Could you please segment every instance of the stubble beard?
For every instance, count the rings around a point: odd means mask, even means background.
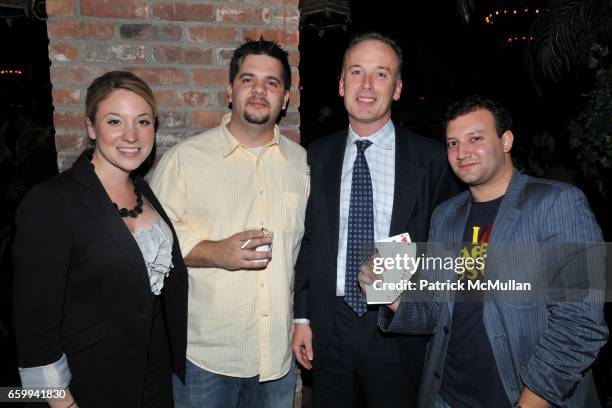
[[[252,114],[245,110],[244,115],[244,119],[248,122],[252,124],[257,124],[259,125],[264,124],[268,122],[270,118],[270,115],[268,114],[261,116],[257,116]]]

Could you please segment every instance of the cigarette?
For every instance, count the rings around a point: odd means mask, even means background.
[[[251,239],[248,239],[248,240],[244,242],[242,246],[241,245],[240,249],[245,249],[247,245],[251,242]]]

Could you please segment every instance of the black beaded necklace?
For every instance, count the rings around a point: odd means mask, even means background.
[[[129,217],[133,218],[137,218],[139,214],[143,213],[143,205],[142,194],[138,188],[136,183],[132,174],[130,174],[130,178],[132,181],[134,188],[134,192],[136,196],[136,206],[132,209],[123,208],[119,208],[116,203],[112,203],[118,211],[121,217],[124,218]],[[87,151],[87,156],[91,165],[95,170],[95,167],[92,161],[93,157],[93,149]]]
[[[133,179],[132,180],[134,187],[134,191],[136,195],[136,206],[130,210],[126,208],[119,208],[117,204],[113,202],[113,204],[117,209],[119,213],[122,218],[128,217],[135,218],[141,213],[143,212],[143,204],[142,195]]]

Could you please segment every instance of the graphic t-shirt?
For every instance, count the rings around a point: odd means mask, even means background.
[[[511,405],[503,388],[483,321],[483,310],[482,299],[477,290],[456,292],[450,336],[440,391],[442,398],[453,408],[503,408]],[[473,202],[464,235],[464,244],[461,250],[460,256],[474,260],[459,277],[459,281],[478,280],[486,280],[486,256],[489,238],[492,232],[494,220],[503,196],[489,202]]]

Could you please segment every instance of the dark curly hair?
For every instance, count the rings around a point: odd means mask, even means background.
[[[445,128],[447,127],[449,122],[461,116],[479,109],[484,109],[489,111],[493,115],[497,133],[499,137],[507,130],[511,130],[512,122],[512,118],[508,110],[507,110],[497,101],[491,98],[474,94],[451,104],[448,108],[445,114]]]
[[[229,80],[232,84],[238,72],[241,64],[246,56],[251,55],[265,55],[277,59],[281,64],[283,68],[283,84],[285,90],[289,90],[291,86],[291,69],[288,60],[288,54],[277,42],[265,40],[262,36],[259,40],[254,40],[248,39],[234,51],[230,64],[229,73]]]

